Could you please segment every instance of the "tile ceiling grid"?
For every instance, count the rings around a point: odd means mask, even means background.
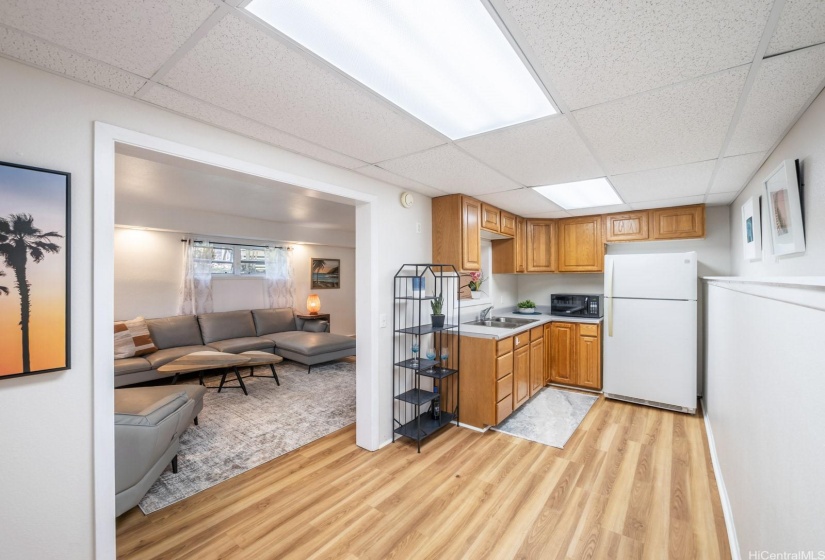
[[[742,92],[739,98],[732,117],[729,123],[727,131],[717,158],[716,164],[705,191],[705,198],[710,193],[729,146],[733,138],[748,97],[751,92],[768,46],[778,24],[785,2],[784,0],[775,0],[765,26],[752,63],[749,69]]]

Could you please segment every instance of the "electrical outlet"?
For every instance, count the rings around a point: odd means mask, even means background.
[[[380,314],[379,318],[379,322],[380,328],[387,328],[387,315],[385,314]]]
[[[418,233],[418,234],[422,233],[422,226],[420,222],[417,222],[416,225],[416,233]]]

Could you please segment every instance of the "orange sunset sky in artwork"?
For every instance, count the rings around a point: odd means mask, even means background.
[[[31,372],[66,367],[66,229],[66,176],[10,167],[0,164],[0,217],[6,218],[11,214],[27,213],[34,217],[34,226],[44,232],[55,231],[65,237],[51,239],[62,248],[59,253],[46,255],[39,264],[29,258],[26,270],[31,289],[30,354]],[[0,277],[0,285],[9,288],[9,296],[0,294],[0,377],[22,373],[22,347],[20,321],[20,299],[13,270],[7,267],[0,255],[0,269],[7,274]]]

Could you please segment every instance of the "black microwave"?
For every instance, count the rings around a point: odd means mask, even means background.
[[[603,295],[569,294],[551,294],[551,315],[558,316],[588,318],[599,318],[603,316]]]

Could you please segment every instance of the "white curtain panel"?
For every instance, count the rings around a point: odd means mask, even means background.
[[[184,249],[184,271],[182,284],[179,295],[178,315],[189,315],[203,313],[209,313],[213,311],[212,279],[211,268],[213,257],[213,249],[210,243],[195,245],[192,240],[187,240]]]
[[[294,308],[295,296],[295,287],[291,251],[285,248],[277,248],[267,247],[265,253],[265,276],[268,301],[270,308]]]

